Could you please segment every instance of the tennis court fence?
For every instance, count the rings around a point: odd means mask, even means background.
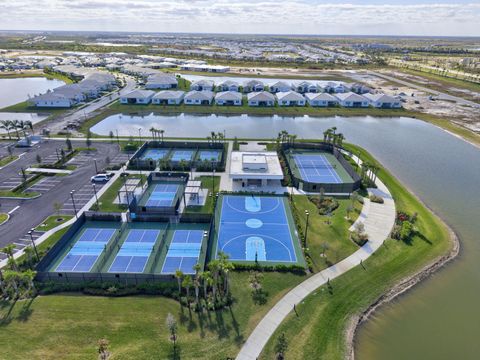
[[[316,143],[303,143],[285,144],[281,144],[281,157],[286,160],[285,164],[293,186],[307,192],[319,192],[322,188],[326,193],[339,194],[348,194],[360,188],[361,184],[361,179],[347,160],[343,156],[341,152],[342,148],[335,147],[331,144],[322,142]],[[298,177],[294,171],[295,162],[289,155],[289,150],[309,150],[327,152],[332,154],[345,170],[354,182],[342,183],[314,183],[306,181]],[[311,167],[322,167],[317,165]]]

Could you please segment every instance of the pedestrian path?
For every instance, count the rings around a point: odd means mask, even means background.
[[[291,311],[295,305],[299,303],[306,297],[321,286],[351,269],[357,266],[364,261],[378,249],[389,236],[394,224],[396,213],[394,201],[388,189],[378,178],[376,181],[377,189],[368,189],[369,193],[381,196],[384,200],[384,204],[373,203],[367,200],[366,206],[362,211],[362,216],[361,220],[365,227],[365,231],[368,235],[369,241],[354,253],[338,263],[310,277],[290,291],[279,301],[275,305],[265,316],[259,323],[248,338],[237,356],[236,360],[253,360],[258,358],[264,347],[277,328]]]

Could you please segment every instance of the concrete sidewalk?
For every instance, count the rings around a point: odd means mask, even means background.
[[[379,204],[368,201],[370,200],[365,201],[364,207],[360,221],[364,223],[366,232],[369,237],[369,241],[354,253],[338,263],[312,276],[297,286],[285,295],[265,316],[256,327],[246,341],[236,358],[238,360],[253,360],[258,358],[264,347],[277,328],[291,311],[293,310],[293,306],[299,303],[306,297],[329,280],[336,278],[351,269],[359,265],[361,261],[364,261],[378,249],[389,236],[394,224],[396,213],[395,204],[388,189],[378,178],[376,181],[377,189],[369,189],[369,193],[381,196],[384,200],[384,204]]]

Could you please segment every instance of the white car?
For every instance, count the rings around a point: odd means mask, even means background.
[[[108,182],[110,180],[111,176],[108,174],[98,174],[96,175],[91,177],[91,182],[98,183]]]

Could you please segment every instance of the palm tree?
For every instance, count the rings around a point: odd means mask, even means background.
[[[155,140],[155,136],[156,130],[153,126],[148,130],[151,132],[152,136],[152,140]]]
[[[32,135],[34,135],[34,129],[32,121],[26,121],[25,124],[25,126],[29,128],[32,132]]]
[[[164,140],[164,133],[165,131],[161,129],[160,128],[159,132],[161,136],[161,141],[163,144]]]
[[[24,253],[27,259],[27,263],[31,265],[32,263],[33,256],[34,252],[34,249],[30,246],[26,246],[24,249]]]
[[[185,159],[181,159],[183,160],[180,160],[179,165],[183,172],[184,170],[185,172],[185,169],[187,166],[188,165],[186,160]]]
[[[3,272],[4,284],[4,288],[6,293],[11,297],[15,299],[19,298],[19,273],[16,271],[10,270],[6,270]]]
[[[11,120],[11,125],[12,129],[14,129],[16,133],[18,141],[20,138],[20,136],[18,131],[19,127],[19,121],[17,120],[13,120],[12,122]]]
[[[203,290],[205,299],[207,298],[207,294],[208,286],[211,280],[212,280],[210,271],[202,271],[204,272],[200,273],[200,276],[203,282]]]
[[[11,139],[11,137],[10,130],[12,129],[12,125],[10,120],[1,120],[0,123],[0,128],[1,128],[7,131],[8,138]]]
[[[22,273],[22,282],[26,283],[25,295],[29,297],[31,297],[34,295],[35,291],[34,279],[36,275],[36,272],[31,269],[28,269]]]
[[[179,297],[181,294],[181,288],[182,280],[184,275],[182,271],[177,269],[175,272],[175,278],[177,279],[178,285]]]
[[[10,244],[1,249],[1,252],[5,253],[11,262],[11,266],[12,265],[14,270],[18,270],[15,259],[14,260],[13,254],[15,249],[15,245],[14,244]]]
[[[192,288],[193,282],[191,276],[185,276],[185,277],[182,282],[183,287],[187,290],[186,291],[187,303],[189,303],[189,293],[191,286]]]
[[[218,282],[220,269],[220,264],[219,260],[212,260],[209,264],[208,266],[213,276],[213,284],[212,288],[213,296],[214,300],[216,297],[216,291],[218,286]]]

